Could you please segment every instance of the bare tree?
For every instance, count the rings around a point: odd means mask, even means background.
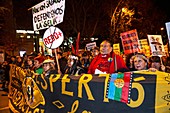
[[[114,40],[114,42],[120,42],[120,37],[119,39],[120,33],[133,29],[137,29],[139,37],[140,38],[148,38],[145,36],[149,33],[155,34],[159,33],[161,25],[163,25],[166,18],[165,13],[161,12],[161,10],[151,1],[143,1],[141,2],[133,0],[119,0],[121,1],[117,1],[116,6],[113,6],[111,12],[112,10],[111,24],[110,35]]]
[[[103,18],[105,14],[104,13],[102,9],[102,5],[103,5],[101,0],[70,0],[66,2],[66,6],[65,10],[64,21],[61,25],[63,28],[65,32],[66,37],[73,36],[77,37],[78,32],[80,32],[81,38],[80,46],[84,46],[83,44],[90,42],[90,38],[94,36],[99,32],[98,28],[101,21],[104,20]],[[73,39],[74,41],[75,43],[75,39]]]

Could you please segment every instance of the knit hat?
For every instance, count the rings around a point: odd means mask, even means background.
[[[38,56],[34,58],[34,60],[38,60],[39,62],[40,63],[41,63],[46,59],[42,56]]]

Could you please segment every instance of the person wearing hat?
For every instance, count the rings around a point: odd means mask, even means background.
[[[35,71],[34,69],[35,73],[42,74],[43,72],[43,70],[42,65],[44,60],[45,60],[44,56],[40,56],[42,55],[35,57],[34,60],[34,67]]]
[[[50,59],[46,59],[45,61],[44,59],[43,66],[43,74],[48,77],[52,74],[57,74],[57,71],[55,67],[55,63],[54,60]]]

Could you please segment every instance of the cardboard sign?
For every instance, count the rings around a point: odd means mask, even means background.
[[[139,45],[137,31],[135,28],[134,30],[128,31],[120,34],[121,38],[124,51],[125,54],[134,53],[135,52],[139,52]]]
[[[32,7],[33,21],[33,25],[34,31],[36,31],[47,28],[50,26],[59,24],[59,23],[63,22],[64,11],[65,7],[65,0],[45,0],[40,3]]]
[[[47,29],[44,34],[43,38],[43,42],[46,47],[50,49],[54,49],[60,46],[62,43],[64,39],[63,33],[59,28],[55,27],[51,27]]]
[[[117,44],[113,44],[113,49],[114,53],[120,55],[120,44],[118,42]]]
[[[86,44],[86,47],[89,52],[93,47],[95,47],[96,46],[96,42],[94,42]]]
[[[164,57],[165,53],[165,52],[163,44],[161,35],[148,35],[148,38],[152,53],[153,56],[162,56],[163,55]]]

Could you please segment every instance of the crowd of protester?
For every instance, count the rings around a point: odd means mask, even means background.
[[[92,74],[100,74],[104,73],[107,74],[119,72],[136,71],[144,70],[155,71],[161,71],[170,73],[170,57],[165,56],[161,57],[157,56],[146,57],[143,53],[133,53],[126,55],[125,54],[123,59],[122,56],[118,55],[113,52],[112,43],[107,40],[104,40],[100,45],[100,47],[95,47],[93,48],[89,51],[85,51],[81,54],[77,55],[68,52],[68,54],[64,56],[63,55],[62,51],[57,51],[57,58],[55,54],[51,55],[46,55],[38,53],[39,54],[32,52],[34,53],[29,54],[25,53],[23,57],[19,56],[12,56],[4,61],[5,62],[1,63],[0,67],[5,76],[5,78],[2,84],[3,84],[0,90],[6,90],[9,83],[9,76],[10,64],[14,64],[26,70],[28,70],[32,71],[38,75],[42,74],[47,77],[48,77],[52,74],[59,74],[63,75],[66,74],[70,75],[79,76],[85,73]]]

